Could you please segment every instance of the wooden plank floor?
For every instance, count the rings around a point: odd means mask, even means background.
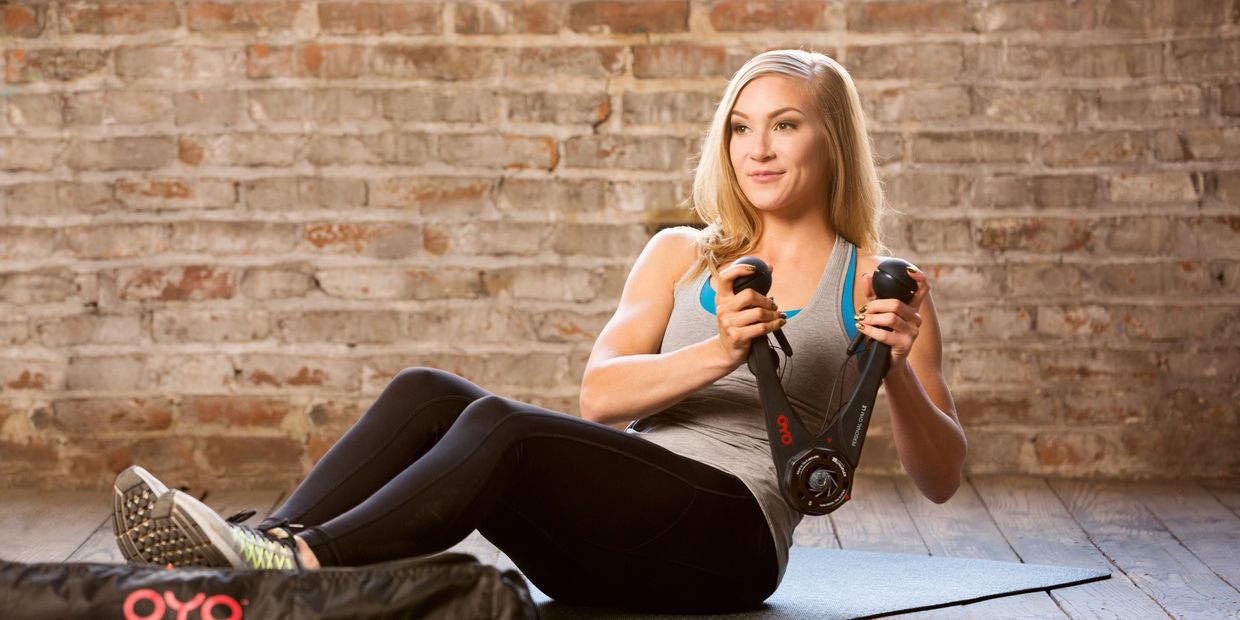
[[[1102,568],[1112,571],[1111,580],[899,616],[903,618],[1084,618],[1240,618],[1240,481],[1162,482],[1091,481],[1005,476],[973,476],[947,504],[937,505],[923,498],[908,478],[861,476],[847,507],[830,516],[805,519],[794,535],[798,545]],[[0,558],[21,561],[122,561],[111,534],[109,493],[105,492],[50,492],[0,489]],[[285,493],[270,490],[205,493],[205,502],[226,516],[250,506],[259,511],[252,524],[279,505]],[[484,562],[507,568],[514,565],[476,532],[451,549],[476,555]]]

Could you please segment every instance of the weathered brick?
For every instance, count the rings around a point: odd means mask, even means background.
[[[612,114],[611,98],[606,92],[577,94],[561,93],[514,93],[507,96],[509,120],[519,122],[542,123],[554,123],[560,125],[587,124],[595,127],[607,120]]]
[[[303,145],[305,138],[295,135],[276,135],[261,133],[231,133],[216,135],[197,135],[183,136],[178,146],[180,160],[189,165],[211,164],[241,166],[269,166],[286,167],[291,166],[299,160],[299,152]]]
[[[1044,124],[1058,126],[1074,126],[1086,113],[1077,93],[1070,90],[1059,90],[1040,86],[1019,88],[1005,87],[991,87],[979,85],[973,88],[977,101],[976,110],[980,117],[997,122],[1016,124]]]
[[[434,334],[437,339],[443,342],[459,342],[467,339],[472,342],[506,345],[516,342],[529,342],[538,340],[534,324],[538,319],[536,314],[513,308],[497,308],[488,302],[466,306],[454,303],[450,306],[438,305],[408,314],[407,337],[416,340],[424,339],[430,334]]]
[[[231,392],[234,388],[236,369],[230,357],[224,354],[212,354],[195,353],[191,354],[163,354],[152,356],[148,363],[148,371],[145,388],[162,392],[175,391],[182,394],[215,394]]]
[[[607,192],[608,186],[605,181],[594,179],[558,179],[554,180],[505,178],[499,188],[498,195],[498,205],[504,212],[521,214],[542,213],[567,213],[583,211],[589,212],[600,210],[608,203]]]
[[[1240,359],[1235,348],[1185,352],[1172,352],[1167,355],[1167,369],[1169,377],[1179,381],[1197,381],[1205,383],[1201,388],[1193,391],[1193,398],[1199,406],[1206,398],[1223,396],[1223,406],[1230,410],[1229,414],[1213,414],[1217,417],[1228,416],[1232,421],[1236,415],[1234,387],[1240,380]],[[1219,385],[1228,385],[1233,386],[1231,394],[1210,388]]]
[[[371,205],[384,207],[416,208],[420,214],[447,217],[455,219],[472,218],[492,212],[494,208],[492,196],[497,181],[487,178],[465,177],[388,177],[381,180],[372,180],[369,192]]]
[[[317,166],[378,164],[387,163],[421,164],[429,160],[434,149],[435,137],[430,135],[410,133],[386,133],[375,135],[316,135],[310,136],[305,155],[306,160]]]
[[[863,4],[848,4],[847,9],[847,23],[849,31],[867,33],[900,32],[960,32],[965,28],[966,14],[964,3],[958,2],[925,3],[915,2],[868,2]]]
[[[543,78],[548,75],[556,75],[560,77],[573,77],[604,78],[620,76],[623,72],[625,62],[621,47],[557,47],[555,48],[521,48],[515,51],[507,69],[508,76],[523,76]]]
[[[691,45],[666,44],[668,45],[641,45],[633,47],[633,75],[638,78],[687,78],[726,77],[731,67],[732,58],[726,48]]]
[[[587,0],[583,2],[574,3],[569,6],[568,25],[573,31],[606,34],[661,33],[688,32],[689,1],[685,0],[637,0],[629,2]]]
[[[54,400],[51,424],[56,430],[72,435],[89,435],[101,432],[160,431],[170,429],[174,418],[174,405],[169,398],[162,396],[148,397],[110,398],[68,398]]]
[[[489,2],[485,5],[469,4],[456,4],[454,31],[459,34],[555,34],[565,25],[564,3],[530,0],[517,2]]]
[[[1101,120],[1122,119],[1144,119],[1170,117],[1188,117],[1201,116],[1207,113],[1207,96],[1200,86],[1193,84],[1159,84],[1147,86],[1130,85],[1119,89],[1107,89],[1099,91],[1096,102],[1098,115]]]
[[[715,3],[710,7],[709,17],[712,27],[718,32],[747,32],[771,30],[805,30],[812,31],[823,30],[828,21],[826,13],[830,9],[820,2],[809,0],[776,0],[772,2],[751,2],[744,0],[724,0]]]
[[[0,475],[8,476],[26,473],[56,471],[59,452],[56,445],[43,438],[30,438],[25,440],[12,440],[0,439]],[[31,479],[23,475],[23,479],[28,481]]]
[[[1229,84],[1220,86],[1220,92],[1221,113],[1226,116],[1240,116],[1240,84]]]
[[[1240,319],[1231,307],[1217,305],[1168,303],[1155,306],[1128,306],[1116,309],[1114,313],[1118,322],[1122,323],[1125,335],[1134,341],[1157,340],[1170,341],[1225,342],[1232,340],[1240,328]],[[1176,320],[1176,317],[1191,317],[1191,320]]]
[[[647,124],[662,125],[678,123],[707,123],[712,119],[719,98],[714,93],[696,92],[655,92],[651,93],[631,93],[624,96],[622,105],[624,125],[642,125]],[[603,122],[609,113],[609,104],[604,97],[594,109],[603,112],[595,122]]]
[[[998,341],[1026,340],[1033,331],[1033,313],[1030,308],[1022,307],[985,306],[954,309],[944,308],[941,312],[940,322],[944,340],[948,342],[992,343]]]
[[[1084,288],[1089,294],[1106,296],[1117,295],[1176,295],[1213,293],[1223,289],[1223,284],[1215,280],[1208,265],[1192,261],[1174,261],[1170,262],[1151,262],[1127,264],[1122,263],[1082,266]]]
[[[1057,468],[1069,467],[1076,471],[1081,471],[1077,468],[1098,468],[1109,447],[1108,441],[1097,433],[1076,431],[1046,431],[1038,434],[1033,441],[1039,463],[1044,466],[1053,470]]]
[[[428,224],[423,229],[422,245],[425,251],[435,255],[452,254],[483,254],[495,256],[530,256],[537,255],[552,228],[548,224],[498,221],[500,222],[474,222],[443,225]]]
[[[936,80],[950,80],[962,76],[965,69],[964,48],[957,44],[916,44],[902,43],[897,45],[851,46],[847,48],[848,70],[855,80],[899,79]]]
[[[303,89],[291,89],[250,90],[246,92],[248,113],[251,119],[257,122],[272,121],[295,121],[306,120],[311,117],[311,109],[312,99],[305,96]]]
[[[0,300],[19,305],[65,301],[82,290],[81,284],[75,276],[66,269],[51,269],[47,270],[4,274],[0,278]]]
[[[470,269],[382,269],[368,268],[364,270],[350,269],[336,269],[319,271],[316,275],[316,279],[323,291],[330,296],[351,299],[474,299],[485,294],[482,271]]]
[[[1194,182],[1192,173],[1170,171],[1166,172],[1137,173],[1121,174],[1108,178],[1108,199],[1113,202],[1124,203],[1184,203],[1195,204],[1199,197],[1198,184]]]
[[[320,90],[314,94],[313,100],[311,118],[317,121],[326,123],[368,121],[378,119],[381,113],[376,93],[362,91],[342,89]]]
[[[364,205],[367,201],[367,189],[365,180],[345,178],[296,176],[257,179],[241,182],[242,203],[252,211],[312,210],[328,208],[348,208]]]
[[[432,3],[389,4],[372,2],[325,2],[318,5],[319,24],[323,32],[331,34],[381,34],[398,33],[408,35],[427,35],[440,33],[442,21],[442,6]]]
[[[1095,237],[1094,228],[1095,222],[1088,220],[1053,218],[996,218],[982,221],[977,226],[979,236],[977,244],[980,248],[997,252],[1026,251],[1041,253],[1050,252],[1078,252],[1087,251],[1092,247]]]
[[[367,410],[372,401],[368,400],[331,398],[320,400],[316,399],[309,407],[306,413],[307,418],[316,428],[343,431],[356,423]]]
[[[16,215],[42,215],[95,214],[107,211],[113,204],[113,185],[107,182],[34,182],[0,186],[0,212]]]
[[[252,79],[287,77],[332,79],[356,78],[362,76],[365,70],[363,50],[360,46],[339,44],[304,44],[293,46],[271,46],[267,44],[256,44],[246,48],[245,76]]]
[[[11,84],[53,81],[66,82],[96,76],[106,70],[110,51],[105,50],[52,47],[50,48],[29,50],[20,48],[7,50],[5,54],[6,81]]]
[[[0,170],[9,171],[25,171],[46,172],[52,169],[59,154],[63,147],[63,142],[53,139],[26,139],[0,138]]]
[[[500,99],[494,92],[474,90],[451,91],[447,89],[433,92],[412,92],[404,90],[384,92],[381,96],[381,104],[384,118],[401,121],[479,123],[495,123],[500,115]]]
[[[450,165],[457,166],[501,168],[510,170],[533,169],[553,170],[558,162],[557,142],[554,138],[546,137],[484,133],[447,136],[439,141],[439,159]]]
[[[202,309],[198,310],[160,310],[154,311],[152,322],[152,335],[155,342],[245,342],[264,339],[269,333],[269,313],[261,310]]]
[[[1176,241],[1172,234],[1176,231],[1176,224],[1167,217],[1124,217],[1101,220],[1098,227],[1099,247],[1105,247],[1110,255],[1121,256],[1126,254],[1146,257],[1179,254]]]
[[[237,3],[195,2],[190,5],[188,13],[188,27],[190,31],[213,33],[261,33],[276,32],[292,29],[299,2],[255,2]]]
[[[379,77],[401,79],[426,79],[443,81],[478,80],[495,76],[501,67],[499,50],[481,47],[384,45],[373,48],[370,58],[367,73]]]
[[[1002,273],[992,267],[972,265],[940,265],[924,261],[917,264],[928,277],[937,307],[944,307],[943,305],[994,295],[1001,291],[1002,283]]]
[[[150,268],[129,268],[117,270],[116,275],[118,297],[123,300],[177,301],[194,301],[232,298],[234,293],[234,270],[222,267],[194,266]]]
[[[686,166],[689,150],[684,139],[667,136],[642,136],[593,135],[572,137],[565,142],[565,168],[598,168],[636,170],[680,170]]]
[[[389,343],[398,340],[404,329],[404,313],[390,311],[307,311],[276,318],[275,322],[284,342],[327,342],[352,344],[363,343]]]
[[[1096,28],[1095,5],[1086,3],[1064,5],[1056,0],[1035,0],[1024,2],[1017,2],[976,6],[966,18],[966,22],[977,32],[1006,32],[1026,30],[1041,33],[1052,31],[1073,31],[1088,30]]]
[[[43,258],[51,255],[57,244],[57,230],[48,228],[43,228],[0,226],[0,258],[8,259]]]
[[[376,258],[392,259],[410,256],[419,250],[421,234],[419,227],[397,224],[307,224],[303,231],[303,238],[311,250],[337,254],[353,253]]]
[[[1049,79],[1056,77],[1081,78],[1136,78],[1161,75],[1163,67],[1161,44],[1108,45],[1062,47],[1030,45],[1018,45],[1003,43],[983,44],[969,48],[969,66],[977,77],[986,79],[1015,80]]]
[[[698,225],[699,221],[691,210],[691,182],[651,181],[621,181],[611,184],[613,198],[585,196],[564,203],[562,208],[587,214],[612,209],[618,210],[622,214],[636,214],[649,223],[675,225]],[[593,187],[587,184],[583,188]]]
[[[237,356],[238,382],[247,387],[272,389],[284,393],[299,389],[321,392],[328,390],[354,392],[360,387],[360,365],[354,359],[317,357],[302,355],[247,354]]]
[[[119,2],[121,3],[81,4],[68,4],[63,7],[61,17],[61,32],[113,35],[118,34],[135,34],[155,31],[176,29],[180,24],[180,18],[176,5],[171,2],[145,2],[137,3]]]
[[[968,88],[957,86],[942,87],[894,88],[882,90],[865,91],[861,98],[866,117],[881,122],[922,121],[967,118],[971,113],[971,98]]]
[[[116,51],[115,66],[118,77],[134,79],[197,80],[226,79],[241,79],[245,77],[246,65],[245,50],[234,46],[216,47],[176,47],[163,44],[118,47]]]
[[[14,127],[61,127],[65,121],[66,96],[58,93],[43,94],[15,95],[7,96],[8,110],[7,118]]]
[[[1034,384],[1038,378],[1038,359],[1034,352],[1007,347],[1000,349],[976,349],[945,351],[944,356],[948,384],[954,386],[965,384],[993,385],[1005,387]]]
[[[46,23],[49,5],[45,4],[31,4],[27,3],[13,4],[7,3],[0,7],[0,35],[23,38],[37,38],[43,33]]]
[[[278,428],[285,417],[294,411],[294,405],[286,398],[274,398],[243,396],[221,396],[206,395],[187,397],[182,403],[183,419],[186,424],[193,424],[196,429],[198,425],[249,428]]]
[[[974,249],[975,245],[971,238],[971,222],[966,219],[915,219],[910,222],[917,232],[912,238],[912,247],[915,251],[924,252],[966,252]]]
[[[241,93],[234,91],[186,91],[175,94],[176,120],[177,125],[192,126],[230,127],[237,124],[242,118]]]
[[[1240,65],[1240,39],[1196,38],[1170,41],[1169,65],[1166,72],[1170,79],[1190,79],[1214,76],[1233,76],[1236,66]]]
[[[511,267],[495,269],[485,272],[483,276],[484,286],[488,295],[501,298],[505,297],[569,301],[587,301],[594,298],[600,289],[598,275],[587,269],[544,266],[538,267]]]
[[[562,224],[556,228],[550,239],[551,247],[558,255],[585,255],[635,259],[650,238],[644,226],[636,225],[592,224]]]
[[[309,268],[298,265],[248,268],[242,277],[240,287],[243,294],[248,298],[261,300],[302,297],[315,288],[314,278]]]
[[[1126,164],[1144,162],[1148,155],[1147,139],[1145,134],[1138,132],[1116,131],[1118,132],[1095,131],[1053,135],[1044,141],[1041,147],[1042,160],[1050,167],[1087,167],[1108,164]]]
[[[1240,129],[1228,127],[1220,128],[1207,127],[1181,130],[1162,130],[1155,133],[1153,140],[1155,158],[1164,161],[1186,161],[1232,159],[1240,158]]]
[[[65,377],[65,388],[71,390],[136,390],[143,387],[146,373],[146,356],[139,354],[127,355],[73,356],[69,359]]]
[[[983,130],[970,130],[938,133],[923,132],[916,135],[912,144],[912,156],[915,161],[934,162],[961,162],[965,163],[990,162],[1032,162],[1036,156],[1038,135],[1030,132],[1015,132]]]
[[[217,472],[226,472],[230,476],[254,476],[267,484],[274,472],[303,471],[304,450],[301,442],[288,437],[267,437],[224,435],[201,437],[202,453],[209,468]],[[284,473],[285,477],[297,477]],[[262,454],[262,458],[254,457]]]
[[[1142,422],[1146,419],[1149,406],[1148,395],[1134,391],[1129,387],[1098,387],[1088,389],[1069,389],[1065,392],[1060,391],[1057,400],[1061,400],[1060,412],[1055,421],[1071,424],[1132,424]],[[1048,421],[1043,418],[1042,423]]]
[[[272,222],[256,222],[198,221],[194,222],[178,222],[171,225],[169,242],[180,251],[185,252],[221,255],[276,255],[292,251],[298,245],[300,228],[295,224]]]
[[[986,390],[962,390],[953,394],[953,398],[957,414],[961,424],[970,430],[983,425],[1035,424],[1045,421],[1043,401],[1026,392],[998,392]]]
[[[1148,351],[1090,349],[1086,350],[1059,349],[1052,355],[1040,355],[1039,360],[1040,372],[1046,380],[1057,383],[1063,382],[1072,383],[1083,381],[1095,381],[1101,383],[1112,381],[1141,382],[1157,380],[1160,374],[1158,357],[1155,353]]]
[[[235,182],[225,179],[197,178],[127,178],[116,180],[115,191],[117,199],[125,208],[135,210],[159,210],[213,208],[228,208],[234,206],[236,202]]]
[[[64,230],[61,245],[75,258],[92,260],[109,259],[151,255],[165,252],[170,249],[169,240],[170,231],[168,225],[160,224],[107,224],[98,226],[71,227]]]
[[[36,328],[41,342],[47,347],[61,347],[86,344],[136,344],[142,339],[146,332],[143,319],[140,315],[76,315],[36,320]]]
[[[0,360],[0,393],[16,391],[45,391],[52,392],[64,390],[66,386],[67,361],[63,359],[22,359],[7,358]]]
[[[75,140],[70,144],[66,156],[66,165],[75,170],[111,170],[130,169],[147,170],[159,168],[174,162],[177,154],[176,138],[168,137],[136,137],[134,138],[116,138],[101,140]]]
[[[24,317],[13,317],[11,316],[0,319],[0,345],[15,345],[24,343],[28,339],[30,332],[28,325],[28,320]],[[3,405],[0,405],[0,429],[3,429]]]
[[[1039,306],[1036,311],[1037,315],[1037,332],[1054,338],[1069,339],[1075,342],[1090,341],[1113,340],[1118,331],[1112,312],[1108,307],[1094,304],[1067,306]]]

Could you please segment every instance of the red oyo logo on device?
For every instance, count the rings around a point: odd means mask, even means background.
[[[171,591],[165,591],[162,596],[154,590],[146,588],[133,591],[125,600],[123,610],[125,620],[162,620],[172,611],[176,620],[189,620],[191,612],[197,611],[197,617],[204,619],[219,620],[241,620],[243,616],[242,605],[234,598],[225,594],[217,594],[208,597],[206,593],[200,592],[187,601],[180,601]],[[138,612],[139,605],[145,608],[149,604],[151,609],[145,612]],[[228,615],[218,615],[224,613]]]
[[[780,415],[777,419],[780,431],[780,440],[783,445],[790,445],[792,442],[792,436],[788,427],[788,418],[784,415]]]

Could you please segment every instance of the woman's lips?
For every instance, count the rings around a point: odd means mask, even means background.
[[[749,176],[755,183],[768,183],[773,182],[783,175],[783,173],[774,173],[770,174],[753,174]]]

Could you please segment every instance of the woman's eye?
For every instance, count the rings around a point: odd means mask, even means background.
[[[776,125],[778,126],[776,127],[785,125],[789,127],[790,128],[795,128],[796,126],[795,124],[790,122],[784,121],[781,122]]]
[[[733,132],[736,133],[740,132],[740,130],[745,129],[745,126],[741,125],[734,125],[732,128]]]

